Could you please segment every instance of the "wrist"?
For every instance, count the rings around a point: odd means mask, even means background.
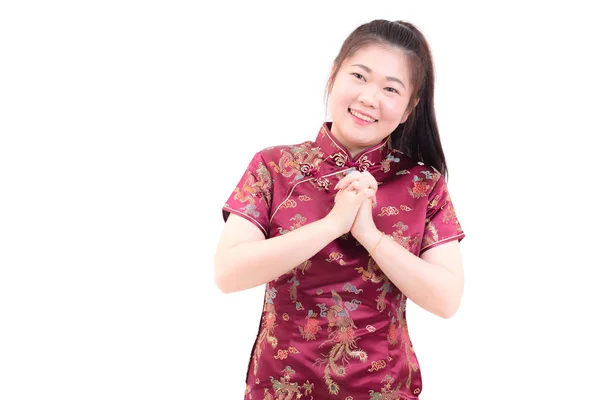
[[[322,227],[332,239],[332,241],[338,238],[344,234],[343,228],[341,224],[337,223],[335,219],[327,215],[319,221]]]
[[[375,247],[375,246],[380,239],[382,234],[382,232],[374,224],[366,229],[364,229],[360,232],[357,232],[357,235],[354,237],[362,244],[365,249],[370,250]]]

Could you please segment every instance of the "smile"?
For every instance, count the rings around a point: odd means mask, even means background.
[[[348,108],[349,113],[353,115],[355,117],[363,121],[368,123],[372,123],[377,122],[377,120],[366,115],[360,113],[352,109]]]

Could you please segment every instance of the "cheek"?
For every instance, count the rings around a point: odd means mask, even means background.
[[[390,99],[389,101],[385,101],[381,103],[381,109],[382,115],[385,119],[391,123],[396,124],[401,120],[406,109],[406,103],[401,101],[396,100],[396,101]]]
[[[337,107],[346,108],[351,105],[358,95],[358,91],[356,85],[353,85],[352,82],[348,82],[340,79],[333,88],[331,96],[332,103]]]

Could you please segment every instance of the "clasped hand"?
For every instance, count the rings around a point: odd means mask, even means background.
[[[354,171],[339,181],[335,188],[338,191],[335,198],[335,204],[330,214],[339,224],[340,228],[344,233],[351,232],[354,237],[358,239],[362,234],[375,227],[372,214],[372,206],[376,201],[377,182],[373,176],[368,172],[364,172]]]

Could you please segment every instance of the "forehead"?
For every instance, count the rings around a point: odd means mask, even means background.
[[[361,48],[343,62],[342,67],[348,68],[355,64],[360,64],[366,66],[372,70],[374,74],[384,76],[394,76],[406,83],[410,75],[410,65],[409,60],[404,50],[397,47],[377,44],[372,44]]]

